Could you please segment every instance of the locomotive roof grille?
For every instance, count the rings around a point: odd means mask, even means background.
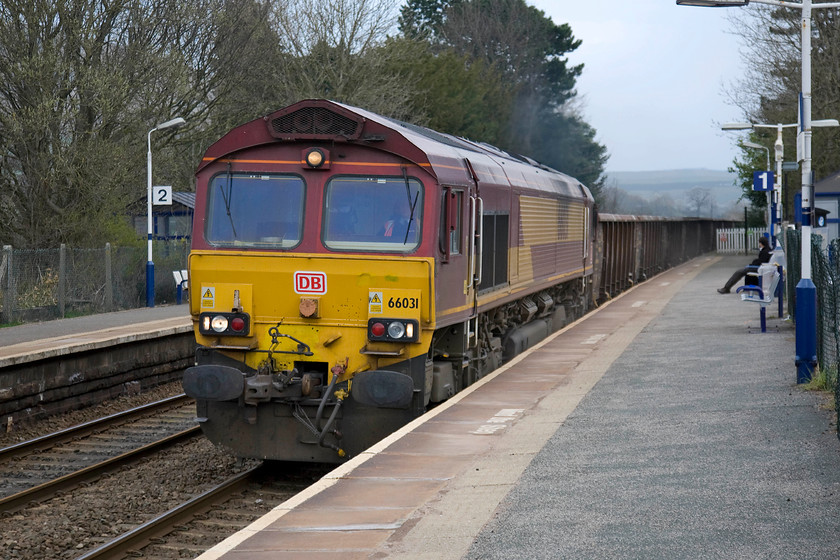
[[[357,137],[360,131],[361,122],[347,117],[322,107],[305,107],[296,111],[272,119],[270,123],[272,135],[276,137],[284,138],[304,136],[310,138],[330,138],[338,136],[348,138]]]

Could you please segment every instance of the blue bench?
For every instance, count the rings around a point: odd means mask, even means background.
[[[757,278],[757,283],[753,285],[747,285],[737,288],[736,293],[741,294],[741,300],[750,303],[757,303],[760,307],[760,315],[761,333],[766,332],[766,308],[776,299],[778,303],[779,317],[783,317],[783,299],[782,295],[784,270],[782,266],[774,263],[769,263],[756,266],[747,267],[754,270],[747,273],[747,278]]]
[[[182,304],[183,293],[188,290],[189,286],[188,277],[188,270],[183,270],[179,271],[177,270],[173,270],[173,275],[176,285],[176,304]]]

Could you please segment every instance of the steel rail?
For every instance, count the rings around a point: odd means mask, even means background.
[[[157,452],[162,448],[186,439],[192,438],[200,435],[200,426],[194,426],[160,440],[63,476],[4,498],[0,499],[0,513],[12,513],[26,507],[29,503],[43,501],[54,496],[59,492],[74,489],[83,483],[96,479],[109,472],[136,461],[143,457]]]
[[[26,455],[70,441],[74,439],[85,437],[111,426],[136,420],[162,409],[178,406],[193,400],[183,393],[175,396],[113,414],[102,418],[77,425],[49,434],[0,449],[0,464],[20,456]]]
[[[213,505],[226,499],[258,478],[265,467],[265,462],[257,466],[242,472],[202,494],[182,504],[96,548],[80,556],[75,560],[97,560],[122,559],[130,551],[140,550],[154,539],[162,537],[175,530],[177,525],[182,525],[190,521],[196,516],[210,509]]]

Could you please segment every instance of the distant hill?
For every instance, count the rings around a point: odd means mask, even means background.
[[[629,191],[642,190],[650,190],[658,192],[665,190],[681,190],[698,186],[710,186],[726,184],[732,187],[737,176],[726,171],[703,169],[682,169],[680,170],[641,171],[610,172],[608,176],[617,181],[619,187]]]
[[[708,189],[714,198],[719,212],[733,208],[742,191],[734,184],[738,177],[732,172],[704,169],[683,169],[681,170],[641,171],[624,172],[620,171],[612,172],[607,174],[606,186],[614,186],[631,194],[647,199],[652,199],[665,193],[677,201],[683,200],[686,192],[696,187]]]

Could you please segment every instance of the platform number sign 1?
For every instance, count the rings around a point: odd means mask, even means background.
[[[753,191],[769,191],[773,189],[774,179],[774,173],[771,171],[754,171],[753,178]]]
[[[172,205],[172,186],[153,186],[153,205]]]

